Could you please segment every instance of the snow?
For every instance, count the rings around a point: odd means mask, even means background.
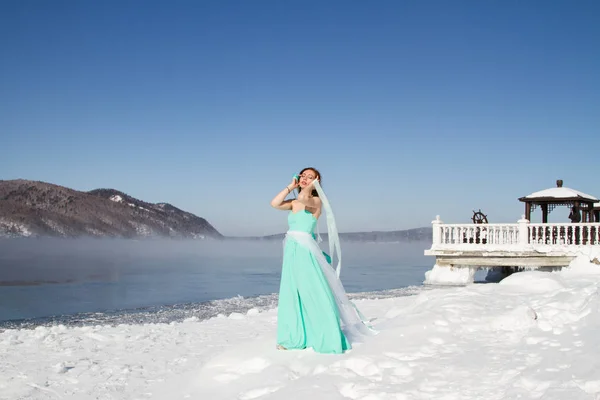
[[[545,197],[560,198],[564,198],[581,197],[581,198],[595,201],[599,200],[593,196],[584,193],[567,187],[555,187],[532,193],[532,194],[525,196],[527,198],[538,198]]]
[[[101,231],[94,228],[89,227],[85,227],[85,230],[88,234],[96,236],[104,236],[105,234],[105,233]]]
[[[109,198],[111,201],[118,202],[123,202],[123,198],[119,195],[114,195]]]
[[[577,257],[570,262],[569,267],[563,272],[567,274],[571,273],[580,274],[600,274],[600,247],[589,247],[582,247],[579,251]]]
[[[430,271],[425,272],[425,284],[438,285],[465,285],[473,282],[475,273],[476,273],[477,269],[476,267],[468,267],[466,266],[462,267],[438,266],[437,263]]]
[[[2,219],[0,219],[0,233],[1,237],[13,237],[17,236],[24,237],[31,237],[33,234],[26,225]]]
[[[49,227],[54,231],[63,236],[67,236],[63,226],[52,220],[48,219],[42,218],[42,221]]]
[[[136,229],[136,233],[141,236],[152,236],[153,232],[153,230],[147,225],[142,223],[138,223],[130,220],[130,224]]]
[[[513,274],[499,282],[499,285],[515,288],[522,290],[528,288],[529,291],[533,293],[540,293],[558,291],[565,289],[565,285],[562,279],[557,275],[545,272],[537,271],[527,271],[517,274]]]
[[[575,258],[568,268],[555,272],[527,271],[513,274],[500,282],[423,290],[413,296],[357,300],[356,304],[380,333],[342,355],[323,355],[311,351],[279,351],[275,349],[276,309],[253,309],[203,320],[193,317],[180,322],[134,325],[66,327],[62,325],[0,332],[0,399],[235,399],[239,400],[308,399],[315,400],[358,399],[362,400],[437,399],[600,399],[600,361],[597,351],[600,344],[600,266],[596,262],[599,251],[591,250]],[[435,270],[428,277],[441,277],[442,271]]]

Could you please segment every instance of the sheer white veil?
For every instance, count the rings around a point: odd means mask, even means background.
[[[317,178],[314,180],[314,186],[321,200],[322,206],[326,213],[327,228],[328,234],[329,250],[332,263],[335,255],[337,254],[337,264],[335,268],[337,277],[339,278],[341,271],[342,260],[341,253],[341,247],[337,228],[334,215],[330,203],[321,186]]]

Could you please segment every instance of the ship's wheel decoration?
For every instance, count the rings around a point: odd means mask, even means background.
[[[478,224],[488,224],[487,215],[483,214],[481,210],[478,211],[473,211],[473,215],[472,219],[473,223]]]

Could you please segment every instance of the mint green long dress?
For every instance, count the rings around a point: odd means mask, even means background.
[[[350,343],[342,331],[338,309],[331,290],[318,262],[310,251],[292,239],[288,239],[285,244],[283,258],[278,307],[277,343],[287,349],[299,349],[310,348],[319,353],[339,354],[351,348]],[[289,230],[306,232],[313,235],[318,220],[309,212],[304,210],[296,213],[292,212],[288,215]]]

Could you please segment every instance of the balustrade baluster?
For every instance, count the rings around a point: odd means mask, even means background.
[[[548,230],[545,226],[545,228],[543,228],[543,243],[546,244],[548,243]]]
[[[530,226],[529,228],[528,226],[528,242],[529,244],[533,243],[533,231],[535,228]]]

